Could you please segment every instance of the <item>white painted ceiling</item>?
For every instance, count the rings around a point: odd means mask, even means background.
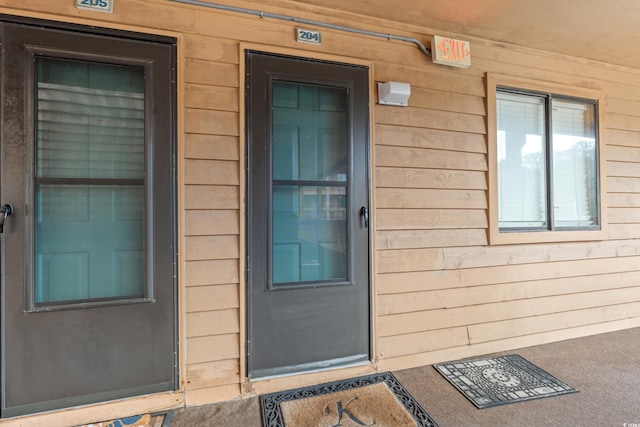
[[[640,0],[293,0],[299,3],[309,4],[362,15],[421,26],[427,28],[521,46],[640,69]]]

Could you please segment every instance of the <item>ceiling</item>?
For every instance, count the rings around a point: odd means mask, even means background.
[[[634,0],[394,0],[293,0],[301,3],[310,4],[337,10],[416,25],[464,36],[474,36],[488,40],[512,44],[640,69],[640,1]]]

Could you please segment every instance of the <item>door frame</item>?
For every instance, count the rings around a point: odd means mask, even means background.
[[[178,136],[183,127],[178,120],[179,114],[179,91],[181,80],[177,79],[179,37],[171,33],[157,34],[144,32],[145,28],[138,31],[104,27],[98,27],[91,25],[0,13],[0,21],[10,24],[42,28],[48,30],[76,33],[80,36],[92,36],[134,41],[142,43],[149,42],[169,45],[172,53],[167,57],[172,65],[172,81],[170,97],[170,119],[168,137],[171,142],[170,169],[170,195],[171,205],[168,209],[173,225],[169,237],[173,249],[172,262],[171,313],[173,317],[171,329],[173,367],[171,375],[172,390],[129,396],[115,400],[111,397],[94,403],[77,403],[84,408],[99,407],[109,412],[109,405],[122,406],[122,401],[126,401],[129,407],[131,400],[139,400],[141,407],[147,407],[146,401],[150,399],[160,402],[166,402],[159,405],[167,408],[175,406],[175,393],[183,389],[180,383],[180,377],[183,370],[184,356],[180,351],[185,335],[181,333],[181,316],[182,311],[179,296],[180,271],[179,266],[180,260],[178,248],[180,246],[179,233],[180,215],[178,203],[178,194],[179,176],[178,171],[179,151]],[[67,420],[69,407],[59,409],[42,407],[49,412],[41,414],[40,408],[25,415],[31,417],[42,417],[48,419],[49,415],[59,413]],[[25,132],[25,138],[33,138],[33,129],[29,126]],[[147,190],[152,191],[156,186],[150,177]],[[33,121],[33,111],[26,114],[26,121]],[[26,252],[32,251],[30,243],[25,243]],[[10,419],[14,414],[8,413],[4,419]],[[30,253],[25,255],[25,262],[29,260]],[[34,95],[29,90],[26,96]],[[33,229],[28,234],[33,236]],[[29,179],[28,173],[25,179]],[[4,348],[4,337],[2,343]]]
[[[242,125],[239,132],[240,164],[241,169],[240,198],[243,202],[240,207],[240,248],[241,254],[239,262],[240,278],[240,379],[252,392],[263,393],[298,384],[297,377],[303,376],[313,382],[315,378],[325,377],[327,371],[348,372],[374,372],[378,345],[376,337],[375,309],[376,305],[375,247],[375,179],[373,159],[375,158],[374,110],[376,99],[373,61],[321,52],[321,53],[262,44],[241,42],[239,46],[239,106],[239,112]],[[315,61],[364,66],[368,68],[368,93],[369,105],[367,109],[368,115],[368,133],[366,166],[367,192],[369,208],[369,226],[367,231],[369,242],[369,285],[369,363],[365,365],[332,367],[315,372],[298,372],[263,378],[249,378],[248,365],[248,332],[250,311],[248,270],[249,220],[247,205],[249,173],[249,159],[247,101],[248,92],[245,81],[248,71],[248,65],[245,60],[247,51],[261,52],[268,55],[285,56]]]

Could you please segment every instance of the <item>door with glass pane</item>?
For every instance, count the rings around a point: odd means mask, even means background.
[[[368,220],[368,70],[364,67],[313,61],[248,52],[248,129],[249,133],[248,264],[249,294],[248,355],[249,376],[253,378],[307,371],[365,362],[369,359],[369,239]]]
[[[5,218],[1,236],[2,332],[1,410],[4,417],[173,389],[175,385],[175,345],[173,169],[172,90],[173,44],[156,41],[140,41],[0,22],[2,46],[2,90],[0,203],[12,205],[12,215]]]

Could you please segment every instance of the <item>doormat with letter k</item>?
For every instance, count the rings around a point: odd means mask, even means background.
[[[263,423],[264,427],[333,427],[337,426],[346,427],[368,426],[385,427],[438,427],[435,422],[404,388],[390,372],[385,372],[351,379],[265,395],[261,396]]]
[[[437,370],[469,400],[478,408],[482,409],[511,403],[578,392],[577,390],[563,382],[516,354],[497,357],[458,361],[433,365]]]

